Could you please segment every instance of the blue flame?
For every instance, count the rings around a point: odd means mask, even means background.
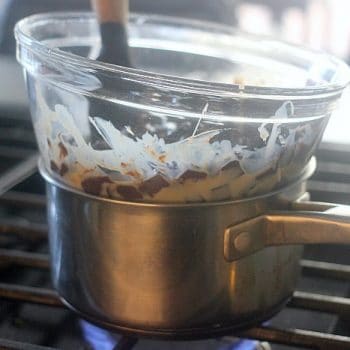
[[[97,350],[113,350],[121,337],[120,335],[116,335],[106,330],[105,330],[83,320],[80,320],[80,323],[82,334],[86,342],[90,345],[92,349]],[[256,350],[258,342],[252,340],[244,339],[240,340],[238,339],[229,344],[223,345],[223,342],[218,341],[218,345],[217,350]],[[188,344],[187,342],[184,348],[188,348]],[[179,343],[179,349],[181,346]],[[166,347],[163,348],[166,350]]]
[[[120,337],[117,336],[109,332],[83,320],[80,320],[80,324],[84,339],[90,345],[92,349],[97,350],[112,350],[117,344]]]

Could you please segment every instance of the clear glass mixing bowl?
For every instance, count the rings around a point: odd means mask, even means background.
[[[88,193],[109,198],[160,203],[218,201],[249,197],[269,192],[298,178],[310,159],[350,77],[348,66],[335,58],[267,38],[241,34],[227,27],[193,21],[138,15],[131,16],[129,26],[130,44],[134,70],[95,61],[100,45],[98,26],[93,15],[88,13],[56,13],[31,16],[19,22],[15,30],[18,47],[17,56],[24,69],[35,131],[42,158],[48,171],[62,182]]]

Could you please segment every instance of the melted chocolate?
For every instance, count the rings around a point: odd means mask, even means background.
[[[146,193],[151,196],[152,196],[157,193],[163,188],[169,186],[169,182],[165,180],[163,176],[159,174],[145,181],[139,186],[139,190],[142,192]]]
[[[96,177],[91,177],[84,179],[81,183],[81,185],[84,191],[90,194],[96,195],[100,195],[102,189],[102,185],[105,183],[112,183],[108,176],[98,176]]]
[[[50,167],[53,172],[58,173],[59,173],[59,168],[57,164],[53,161],[51,159],[50,163]]]
[[[68,154],[67,148],[64,146],[62,142],[61,141],[58,145],[59,149],[59,155],[60,159],[61,159],[65,158]]]
[[[192,170],[188,170],[182,174],[179,178],[179,182],[182,183],[186,181],[187,180],[191,180],[198,181],[207,178],[207,174],[206,173]]]
[[[129,200],[136,200],[143,199],[143,195],[137,189],[132,186],[118,186],[117,189],[117,191],[124,199]]]
[[[62,177],[63,176],[67,173],[69,169],[67,165],[64,163],[63,162],[59,171],[59,173]]]

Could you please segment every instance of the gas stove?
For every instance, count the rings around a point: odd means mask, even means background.
[[[261,326],[241,331],[219,339],[211,339],[202,341],[172,342],[130,338],[108,332],[80,319],[63,305],[51,287],[47,245],[47,227],[45,221],[45,213],[46,201],[44,191],[44,183],[37,172],[37,154],[34,136],[28,118],[13,119],[10,115],[0,118],[0,292],[0,349],[87,349],[110,350],[114,349],[153,350],[161,349],[180,350],[186,349],[197,350],[241,350],[270,349],[274,350],[291,349],[350,349],[350,300],[349,296],[350,266],[350,247],[332,245],[307,247],[301,264],[302,274],[298,288],[286,308],[271,320]],[[350,149],[332,144],[323,144],[318,152],[318,169],[309,185],[309,190],[314,200],[332,201],[346,204],[350,203]]]

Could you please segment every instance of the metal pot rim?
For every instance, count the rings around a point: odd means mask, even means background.
[[[305,181],[312,176],[316,168],[316,158],[312,157],[308,164],[297,180],[281,188],[275,190],[266,194],[235,200],[215,202],[195,203],[160,203],[138,202],[134,202],[100,197],[85,193],[63,183],[52,177],[46,169],[41,158],[39,158],[38,167],[40,173],[47,182],[67,191],[72,192],[80,196],[88,198],[91,200],[103,202],[112,204],[138,207],[165,208],[170,208],[213,207],[221,206],[231,204],[239,204],[258,200],[270,197],[279,193],[285,192],[292,188],[296,185]]]

